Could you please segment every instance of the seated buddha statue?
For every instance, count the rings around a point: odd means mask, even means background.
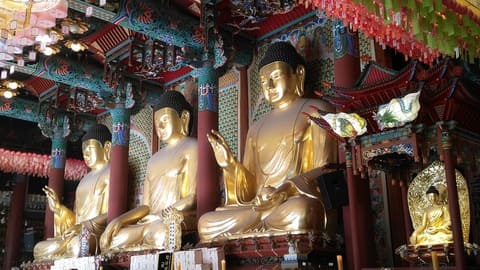
[[[86,229],[94,236],[99,237],[105,227],[107,219],[109,185],[110,169],[111,133],[105,125],[97,124],[90,128],[82,138],[82,150],[84,161],[91,171],[84,176],[79,183],[76,189],[74,207],[73,211],[60,203],[60,199],[55,191],[47,186],[42,190],[45,192],[49,208],[54,213],[54,237],[47,239],[36,244],[34,248],[34,257],[37,261],[41,260],[74,257],[78,257],[80,252],[80,239],[79,235],[82,229]],[[90,254],[94,254],[97,248],[95,243],[89,245],[90,249]]]
[[[451,221],[448,209],[446,205],[441,203],[439,199],[439,192],[435,186],[430,186],[426,192],[426,196],[430,204],[426,209],[425,207],[420,225],[416,228],[410,237],[410,243],[413,245],[427,245],[449,243],[453,242],[453,236],[451,228]]]
[[[158,137],[165,145],[148,160],[143,191],[143,205],[133,209],[112,220],[107,226],[101,237],[100,242],[102,252],[131,250],[162,249],[167,248],[168,227],[164,221],[173,210],[183,213],[190,212],[196,208],[197,155],[197,140],[188,136],[192,126],[192,108],[181,93],[176,91],[167,91],[160,98],[159,104],[155,107],[154,124]]]
[[[323,233],[327,225],[327,215],[323,205],[321,194],[316,184],[316,178],[324,172],[324,165],[336,162],[337,145],[334,139],[323,129],[314,124],[301,113],[314,113],[313,106],[330,113],[334,109],[322,100],[304,98],[305,65],[303,59],[291,44],[286,42],[272,43],[258,66],[262,92],[266,101],[273,106],[273,110],[252,125],[247,134],[243,164],[236,159],[222,135],[215,130],[207,135],[218,164],[223,170],[225,193],[225,201],[223,206],[202,215],[198,222],[198,233],[202,242],[209,242],[222,238],[232,239],[263,234],[269,235],[293,233]]]

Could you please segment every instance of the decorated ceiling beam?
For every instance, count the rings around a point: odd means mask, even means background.
[[[23,99],[16,97],[14,102],[10,101],[4,101],[0,100],[0,116],[5,116],[11,118],[32,122],[40,123],[44,123],[47,121],[45,117],[47,109],[47,106],[41,106],[36,102]],[[90,127],[96,123],[96,119],[93,117],[86,114],[79,113],[75,114],[71,113],[68,113],[70,121],[71,129],[69,140],[74,141],[78,140]]]
[[[328,16],[342,19],[346,25],[355,30],[360,30],[370,37],[375,39],[381,44],[395,49],[407,56],[430,64],[441,55],[448,55],[457,57],[462,56],[471,63],[474,57],[480,57],[480,20],[478,7],[466,5],[467,1],[439,0],[425,0],[421,1],[411,0],[403,1],[381,0],[313,0],[305,2],[313,5],[321,10],[325,10]]]
[[[88,7],[92,9],[92,15],[98,18],[130,29],[166,43],[190,50],[195,51],[201,50],[203,46],[200,39],[200,34],[199,21],[180,13],[173,8],[164,8],[160,10],[152,8],[152,3],[157,1],[139,0],[123,0],[117,14],[83,1],[77,0],[69,0],[69,8],[85,13]]]
[[[35,65],[21,66],[11,63],[7,63],[7,65],[15,65],[15,71],[33,76],[37,76],[74,87],[83,88],[97,93],[102,97],[112,93],[112,89],[107,85],[103,79],[103,70],[92,66],[79,65],[67,59],[56,56],[50,56],[48,57],[41,55],[39,60]]]
[[[7,102],[0,100],[0,115],[12,118],[33,122],[38,122],[38,104],[32,101],[21,99],[17,97],[14,102],[8,101]]]

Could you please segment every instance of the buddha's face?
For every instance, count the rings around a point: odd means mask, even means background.
[[[185,135],[182,129],[183,119],[178,115],[177,111],[171,108],[165,107],[155,112],[154,119],[157,134],[160,140],[166,142],[170,142],[179,139]]]
[[[82,151],[84,160],[87,166],[91,168],[94,168],[100,165],[107,163],[107,159],[106,157],[107,155],[106,150],[102,144],[98,140],[94,139],[90,139],[82,143]]]
[[[277,61],[266,65],[261,68],[259,72],[261,83],[263,93],[266,100],[275,107],[280,107],[284,104],[286,104],[298,97],[298,94],[296,92],[298,81],[297,75],[289,64],[279,61]]]
[[[438,200],[439,196],[435,193],[429,193],[427,194],[426,194],[428,202],[429,201],[433,206],[433,204],[437,204],[438,202]]]

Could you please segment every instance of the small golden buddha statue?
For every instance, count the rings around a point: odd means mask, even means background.
[[[158,137],[166,145],[151,157],[147,166],[143,192],[143,205],[121,215],[110,222],[101,237],[100,243],[102,252],[125,250],[164,249],[168,243],[166,243],[168,228],[164,221],[170,213],[177,211],[183,213],[195,210],[196,206],[197,157],[197,140],[188,136],[192,125],[191,117],[192,113],[192,108],[181,93],[176,91],[167,91],[161,96],[159,105],[155,108],[154,123]]]
[[[198,232],[202,242],[213,241],[218,238],[236,239],[240,237],[294,233],[319,233],[325,231],[327,219],[320,192],[316,184],[316,177],[322,174],[322,167],[329,163],[336,162],[337,146],[335,140],[322,129],[303,116],[302,112],[313,113],[312,105],[326,112],[333,111],[332,107],[320,100],[302,98],[304,91],[305,69],[304,61],[291,44],[284,42],[271,44],[259,65],[259,72],[263,94],[267,102],[273,105],[273,110],[251,126],[247,136],[243,164],[236,160],[224,138],[216,130],[207,136],[212,147],[218,164],[223,170],[225,193],[225,205],[203,215],[198,221]]]
[[[407,198],[409,210],[414,230],[409,240],[411,245],[424,245],[447,244],[453,242],[453,233],[451,227],[451,219],[449,214],[447,190],[447,185],[445,175],[445,167],[442,161],[434,161],[417,175],[409,185]],[[468,186],[467,181],[459,171],[455,169],[455,177],[462,228],[463,241],[467,243],[469,238],[470,220],[470,208]]]
[[[99,237],[105,227],[107,219],[109,185],[110,167],[111,133],[105,125],[97,124],[89,129],[86,134],[82,137],[82,149],[84,161],[91,171],[85,175],[79,183],[76,191],[73,211],[62,205],[55,191],[47,186],[42,190],[45,192],[49,208],[54,213],[54,237],[37,243],[34,248],[34,257],[36,261],[51,259],[75,257],[79,257],[80,247],[80,241],[79,234],[82,228],[86,228],[93,235]],[[94,254],[96,250],[95,244],[90,245],[90,254]]]
[[[451,228],[451,222],[449,212],[447,206],[441,203],[439,197],[439,192],[435,186],[430,186],[426,193],[426,196],[430,204],[425,210],[422,218],[421,225],[417,227],[410,237],[410,243],[413,245],[427,245],[453,242],[453,236]]]

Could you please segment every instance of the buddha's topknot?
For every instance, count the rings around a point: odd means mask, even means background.
[[[112,137],[112,135],[108,128],[105,125],[101,124],[95,124],[95,125],[89,128],[87,132],[82,138],[82,142],[84,142],[90,139],[94,139],[98,141],[103,145],[104,145],[106,141],[111,141]]]
[[[260,61],[258,69],[260,69],[266,65],[277,61],[281,61],[286,63],[290,65],[294,72],[299,64],[306,66],[303,58],[289,42],[277,42],[270,45],[261,61]]]

